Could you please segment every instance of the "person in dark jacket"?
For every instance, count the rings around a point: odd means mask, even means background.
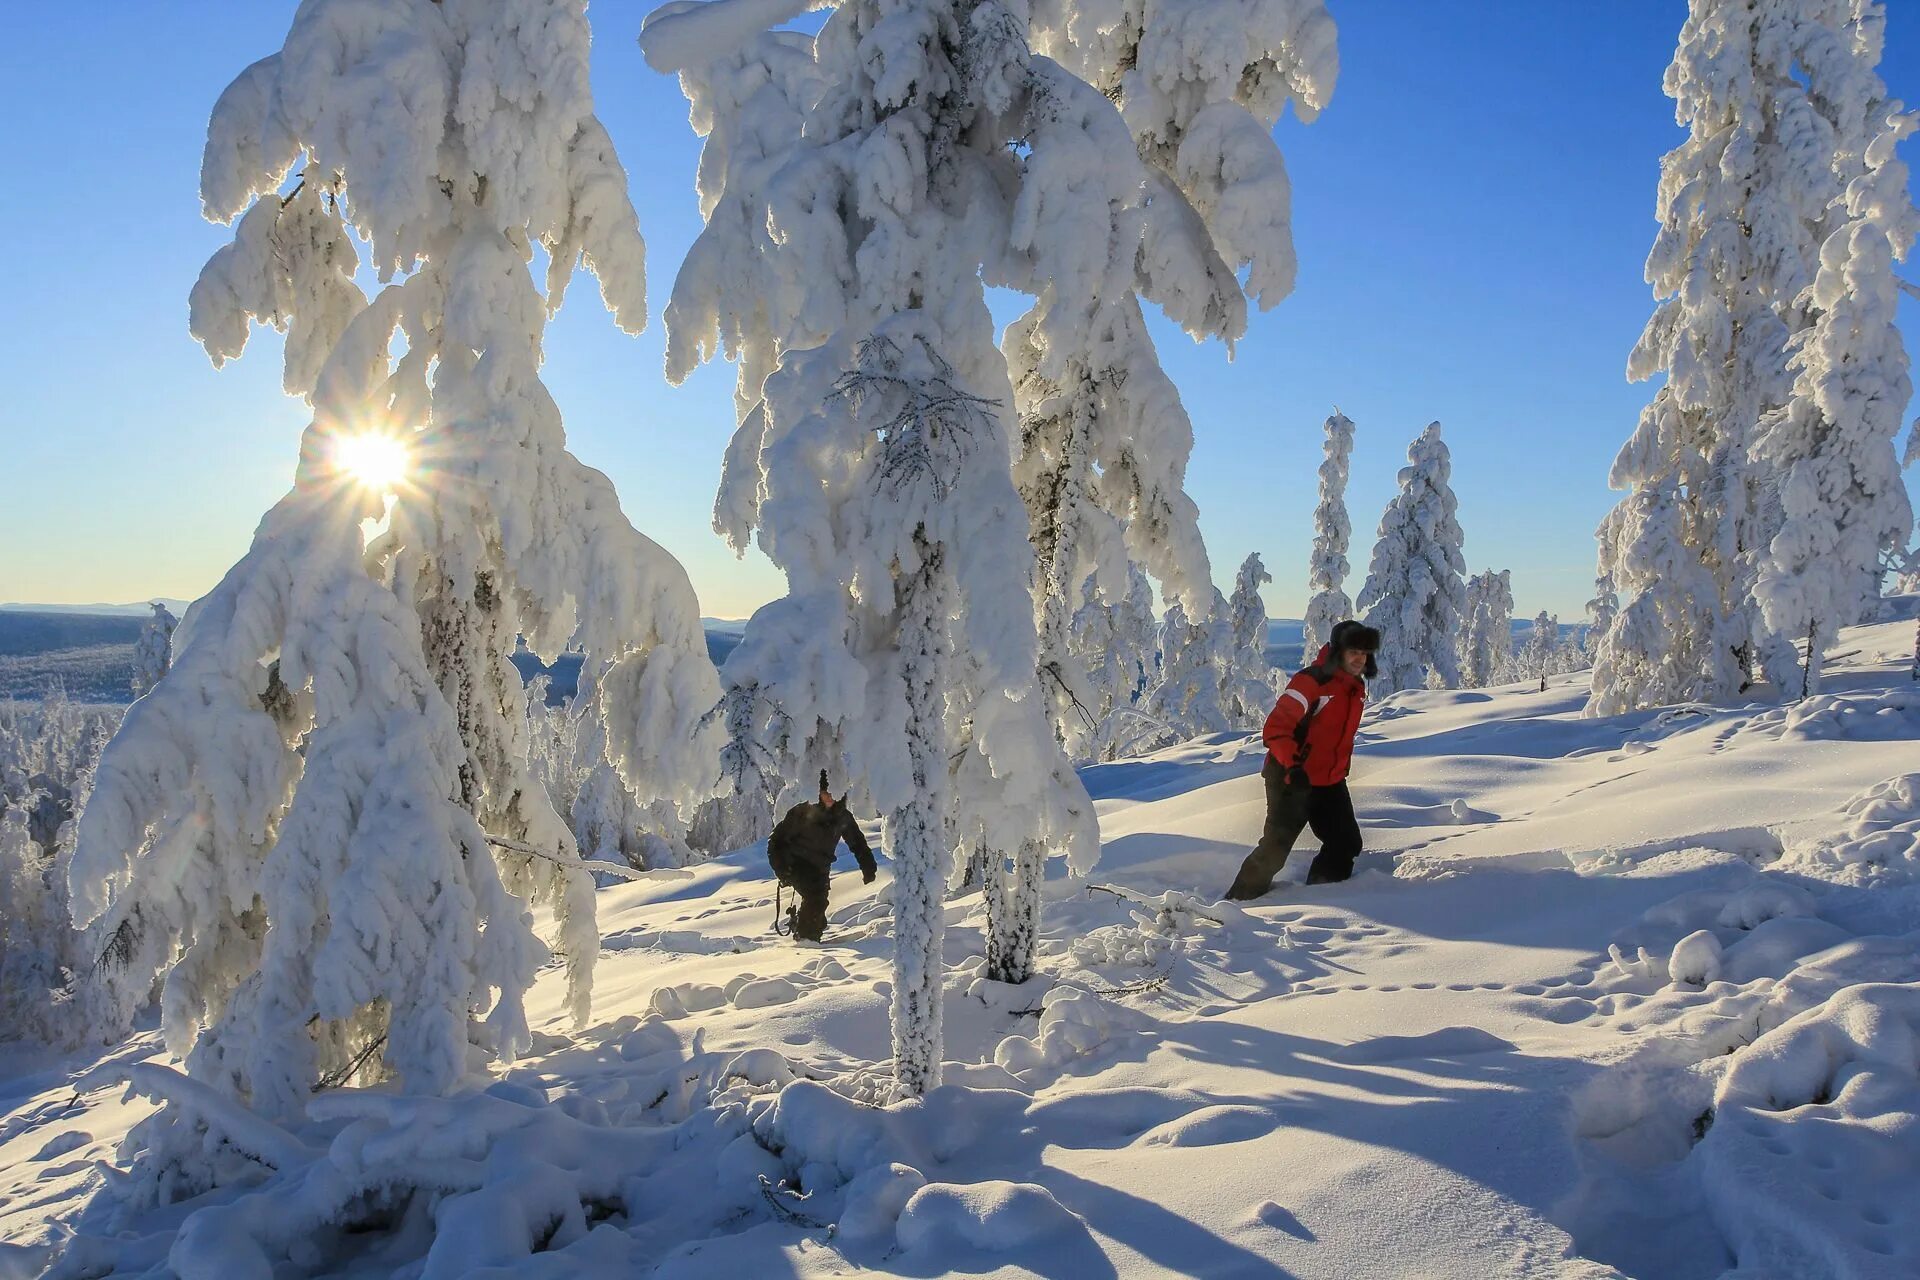
[[[1237,901],[1258,898],[1268,892],[1302,830],[1310,826],[1322,845],[1309,870],[1309,885],[1348,879],[1363,843],[1346,781],[1366,693],[1365,679],[1375,676],[1379,632],[1352,619],[1337,624],[1313,663],[1294,675],[1265,722],[1263,737],[1268,750],[1262,769],[1267,801],[1266,823],[1259,844],[1248,854],[1226,897]]]
[[[825,927],[830,891],[830,874],[839,843],[843,840],[855,855],[865,883],[872,883],[878,873],[874,857],[843,797],[836,802],[828,790],[826,776],[823,770],[818,803],[802,803],[790,809],[775,828],[768,841],[768,860],[779,882],[793,888],[800,899],[791,916],[793,936],[819,942]]]

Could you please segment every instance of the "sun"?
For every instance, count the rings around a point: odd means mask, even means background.
[[[410,453],[405,443],[395,435],[372,431],[338,438],[334,446],[335,460],[340,469],[361,485],[376,492],[385,493],[400,487],[407,477],[411,466]]]

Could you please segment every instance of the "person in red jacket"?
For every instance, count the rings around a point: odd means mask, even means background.
[[[1346,781],[1366,693],[1365,679],[1375,676],[1379,632],[1352,619],[1337,624],[1313,663],[1294,675],[1266,720],[1263,736],[1268,750],[1262,770],[1267,800],[1265,827],[1258,845],[1248,854],[1226,897],[1237,901],[1258,898],[1268,892],[1302,830],[1310,826],[1322,845],[1309,870],[1309,885],[1348,879],[1363,843]]]

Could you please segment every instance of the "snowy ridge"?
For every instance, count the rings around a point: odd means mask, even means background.
[[[760,847],[601,896],[597,1021],[571,1032],[562,968],[549,964],[527,998],[535,1046],[517,1065],[476,1066],[454,1098],[406,1101],[379,1090],[342,1090],[314,1100],[304,1118],[268,1128],[155,1064],[133,1072],[136,1093],[170,1096],[255,1163],[254,1189],[150,1212],[116,1213],[110,1196],[79,1212],[100,1178],[93,1164],[148,1104],[115,1101],[114,1079],[156,1047],[146,1034],[104,1059],[19,1060],[0,1097],[0,1262],[31,1273],[58,1220],[82,1231],[51,1274],[231,1275],[242,1258],[286,1273],[607,1275],[830,1274],[857,1266],[903,1274],[1290,1274],[1303,1277],[1715,1277],[1725,1273],[1876,1278],[1912,1275],[1920,1234],[1897,1200],[1920,1174],[1915,1038],[1920,1035],[1920,788],[1911,764],[1920,721],[1906,669],[1910,623],[1890,622],[1844,632],[1825,697],[1790,708],[1700,705],[1601,719],[1581,717],[1584,677],[1484,690],[1399,692],[1363,726],[1354,790],[1369,844],[1352,883],[1308,890],[1289,880],[1246,909],[1211,902],[1260,824],[1257,743],[1235,733],[1084,770],[1106,846],[1094,884],[1050,875],[1037,978],[1014,987],[984,977],[978,894],[945,903],[945,1085],[912,1102],[886,1105],[893,884],[887,850],[874,888],[842,876],[825,945],[795,945],[771,936],[772,891]],[[385,1230],[347,1230],[375,1211]]]

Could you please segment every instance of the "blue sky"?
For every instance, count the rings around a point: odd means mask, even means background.
[[[1332,0],[1344,65],[1333,103],[1312,127],[1288,117],[1278,128],[1292,178],[1300,281],[1294,296],[1256,319],[1233,359],[1159,324],[1156,336],[1197,428],[1189,480],[1221,583],[1249,551],[1261,551],[1276,579],[1266,597],[1276,616],[1300,613],[1322,419],[1336,402],[1359,426],[1349,504],[1355,530],[1355,592],[1407,442],[1436,417],[1451,444],[1470,567],[1511,568],[1518,612],[1548,609],[1575,621],[1591,589],[1594,526],[1613,502],[1604,476],[1651,389],[1624,381],[1625,358],[1652,305],[1642,278],[1660,156],[1681,137],[1659,84],[1686,6],[1683,2]],[[293,0],[79,0],[12,13],[0,75],[0,232],[10,252],[0,405],[6,499],[0,502],[0,600],[73,603],[201,594],[244,550],[257,519],[290,483],[303,410],[281,393],[278,335],[259,330],[244,359],[216,373],[186,332],[186,293],[227,231],[200,220],[196,181],[207,113],[219,92],[244,65],[279,46]],[[687,564],[708,615],[738,617],[781,591],[780,578],[757,553],[738,561],[709,529],[711,500],[731,422],[731,366],[709,367],[677,390],[664,384],[660,323],[636,340],[615,331],[590,288],[579,288],[551,330],[547,375],[577,453],[612,476],[630,519]],[[655,316],[699,224],[692,180],[698,150],[676,82],[647,69],[634,42],[648,2],[594,0],[596,97],[627,165],[646,237]],[[1920,4],[1893,4],[1884,74],[1895,93],[1920,100]],[[1920,334],[1920,308],[1908,303],[1905,330]]]

